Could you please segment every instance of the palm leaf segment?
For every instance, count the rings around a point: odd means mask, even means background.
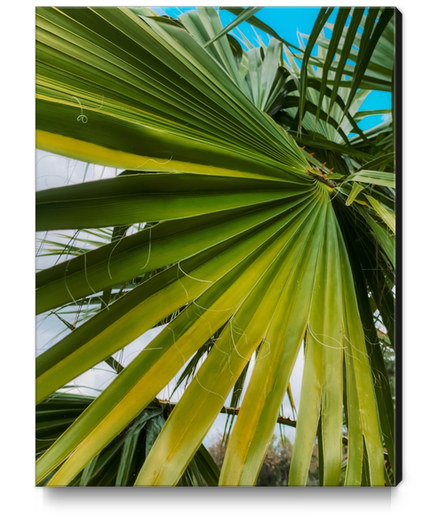
[[[145,274],[146,280],[99,312],[37,358],[37,401],[42,402],[69,381],[112,355],[174,312],[180,313],[166,327],[37,460],[37,480],[53,485],[69,485],[129,426],[216,332],[217,339],[160,433],[136,479],[135,485],[177,485],[244,369],[253,363],[253,371],[230,439],[219,485],[249,485],[255,482],[272,435],[300,347],[306,335],[305,367],[290,480],[291,485],[305,485],[317,428],[322,442],[323,485],[337,485],[342,465],[343,422],[348,417],[348,457],[345,485],[385,484],[383,444],[393,465],[393,408],[388,388],[375,389],[375,373],[388,380],[375,333],[372,305],[379,310],[393,343],[393,233],[393,152],[391,123],[351,139],[343,137],[356,128],[357,110],[366,93],[361,90],[350,99],[347,87],[332,90],[328,67],[323,64],[325,78],[311,67],[308,75],[297,68],[290,50],[274,37],[269,45],[244,51],[232,35],[216,36],[223,30],[215,10],[203,8],[175,20],[159,17],[150,9],[102,8],[37,8],[37,147],[85,161],[128,169],[113,179],[42,191],[37,194],[37,230],[122,227],[145,221],[147,228],[91,251],[37,273],[37,309],[40,313],[88,298]],[[315,84],[327,83],[319,95]],[[385,273],[367,272],[380,266]],[[243,19],[254,20],[252,9]],[[317,41],[325,52],[326,40]],[[367,26],[367,16],[358,17]]]

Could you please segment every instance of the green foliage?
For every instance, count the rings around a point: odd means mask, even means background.
[[[68,486],[133,486],[136,477],[169,415],[172,407],[168,404],[161,404],[156,399],[106,447],[97,455],[87,465]],[[49,447],[82,413],[94,400],[94,397],[61,393],[57,393],[39,404],[36,409],[36,458],[44,453]],[[219,474],[217,467],[206,449],[202,445],[180,479],[179,486],[216,486]],[[38,485],[45,485],[52,474]]]
[[[37,192],[37,228],[59,261],[37,273],[37,312],[63,322],[68,334],[36,358],[37,404],[51,421],[49,439],[38,451],[37,483],[53,486],[84,484],[185,485],[250,485],[274,482],[288,485],[364,485],[382,486],[394,481],[385,468],[385,459],[394,470],[394,406],[388,374],[393,373],[384,348],[394,348],[395,220],[393,112],[375,128],[362,132],[357,123],[366,116],[359,108],[372,89],[395,92],[393,78],[395,13],[393,8],[341,9],[334,26],[325,24],[332,8],[322,9],[304,50],[284,41],[254,16],[258,8],[231,9],[239,18],[225,31],[214,7],[200,7],[174,20],[146,8],[37,8],[36,51],[37,147],[59,155],[125,170],[115,177]],[[304,375],[293,450],[272,444],[275,428],[302,342],[306,341]],[[115,370],[115,379],[95,399],[79,399],[59,392],[70,381],[104,361]],[[236,416],[226,424],[227,454],[219,472],[202,443],[220,411]],[[161,331],[126,368],[112,356],[150,329],[163,325]],[[270,44],[254,47],[246,38],[227,33],[244,19],[271,34]],[[178,376],[187,387],[172,411],[163,411],[156,396]],[[63,424],[58,424],[54,401],[79,405]],[[317,435],[320,473],[309,475]],[[52,232],[60,232],[73,235],[60,244]],[[84,248],[84,231],[91,237],[91,249]],[[328,40],[321,34],[324,27],[333,33]],[[318,57],[310,55],[315,42],[318,46]]]

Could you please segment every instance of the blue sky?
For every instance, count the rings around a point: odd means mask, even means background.
[[[310,34],[321,7],[265,7],[254,15],[275,30],[281,37],[295,45],[298,45],[298,33],[305,34]],[[392,99],[390,92],[374,91],[368,95],[359,110],[386,109],[391,108]],[[259,36],[266,44],[269,40],[268,35],[258,29],[253,30],[248,23],[243,23],[239,25],[240,30],[252,41],[258,45],[254,30],[258,33]],[[185,12],[196,9],[196,7],[161,7],[154,7],[155,11],[161,9],[170,16],[176,17]],[[381,115],[368,117],[357,124],[363,130],[367,130],[382,122],[385,118]],[[227,26],[236,16],[225,10],[220,10],[220,16],[223,26]],[[328,23],[334,23],[338,12],[339,8],[335,8],[328,20]],[[326,30],[326,36],[330,36],[330,31]],[[316,47],[312,53],[317,55]]]

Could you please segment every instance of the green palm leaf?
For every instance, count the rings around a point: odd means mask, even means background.
[[[393,346],[394,237],[387,228],[394,229],[393,127],[391,119],[367,132],[360,131],[358,109],[370,90],[355,91],[371,78],[377,78],[394,12],[387,8],[375,23],[375,10],[355,9],[349,27],[345,27],[348,11],[340,11],[328,44],[319,36],[333,8],[321,10],[298,67],[284,41],[274,35],[267,46],[242,48],[230,31],[244,20],[267,29],[253,14],[260,8],[230,9],[239,16],[224,29],[215,8],[203,7],[172,20],[146,8],[37,8],[37,147],[69,157],[126,170],[120,176],[36,192],[37,231],[87,230],[92,249],[76,234],[67,246],[46,233],[54,254],[70,252],[71,257],[37,273],[37,312],[57,315],[72,331],[36,358],[37,409],[48,417],[39,426],[52,432],[53,444],[40,447],[36,470],[39,485],[254,485],[274,431],[301,345],[305,342],[305,366],[289,484],[305,486],[316,434],[321,448],[321,483],[338,486],[342,473],[343,424],[347,418],[348,452],[345,485],[384,485],[384,445],[394,467],[393,410],[388,387],[378,391],[373,384],[374,372],[387,381],[384,359],[365,339],[377,338],[371,312],[379,310]],[[65,413],[49,413],[49,403],[68,382],[104,361],[112,364],[117,376],[95,399],[81,399],[64,394],[57,398]],[[230,407],[240,407],[220,473],[202,443],[233,389],[245,391],[243,401],[234,391]],[[125,368],[111,356],[160,323],[165,327]],[[190,383],[173,410],[163,414],[154,398],[179,375]],[[62,318],[64,308],[80,312],[82,305],[99,302],[103,307],[76,326]],[[356,32],[359,26],[369,35],[366,46]],[[348,74],[354,87],[349,93],[341,78]],[[321,46],[318,58],[310,56],[315,43]],[[104,241],[96,241],[95,230],[104,230]],[[355,68],[345,64],[354,56]],[[318,62],[323,72],[314,73]]]

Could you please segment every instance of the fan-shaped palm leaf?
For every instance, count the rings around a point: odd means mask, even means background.
[[[42,231],[115,227],[111,242],[57,264],[37,273],[37,311],[41,313],[103,293],[106,306],[37,358],[37,402],[42,403],[65,384],[112,355],[175,312],[164,329],[73,422],[37,460],[37,481],[60,486],[99,477],[93,469],[96,458],[114,447],[118,463],[117,484],[128,481],[140,432],[131,432],[161,390],[181,371],[191,357],[207,355],[150,448],[136,479],[135,485],[174,485],[202,474],[214,479],[201,443],[247,366],[253,370],[233,429],[219,481],[220,485],[251,485],[255,482],[268,447],[302,342],[306,339],[305,368],[289,484],[304,485],[318,426],[322,442],[325,485],[338,485],[342,466],[343,418],[348,417],[348,456],[345,485],[360,485],[366,476],[372,486],[385,484],[383,445],[394,467],[392,403],[387,389],[376,393],[371,368],[388,378],[379,355],[372,356],[366,340],[378,337],[362,324],[371,315],[370,297],[380,312],[393,344],[393,235],[384,224],[393,229],[393,151],[391,122],[348,140],[348,134],[358,127],[354,118],[366,92],[357,92],[374,52],[360,47],[352,77],[353,90],[331,86],[327,62],[320,77],[307,64],[312,48],[306,48],[300,74],[275,38],[265,47],[243,50],[223,28],[215,10],[205,7],[173,21],[145,8],[37,8],[37,146],[43,150],[128,170],[118,177],[43,191],[37,193],[37,229]],[[110,291],[140,277],[141,281],[117,300],[110,300]],[[368,44],[377,46],[388,16],[384,10]],[[322,11],[308,43],[313,45],[331,12]],[[345,34],[345,16],[338,15],[334,35]],[[127,236],[127,227],[138,222],[150,224],[142,230]],[[326,58],[331,59],[339,44],[332,43]],[[366,272],[384,263],[381,274]],[[253,21],[253,9],[241,18]],[[113,445],[121,440],[122,455]],[[363,476],[363,456],[369,457]],[[217,332],[212,345],[201,350]]]

